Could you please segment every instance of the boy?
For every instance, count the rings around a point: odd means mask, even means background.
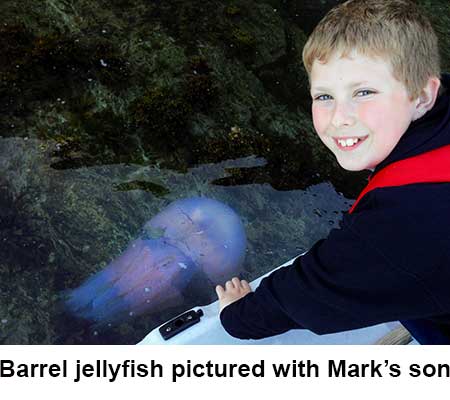
[[[359,328],[389,321],[400,320],[420,343],[450,343],[450,98],[449,93],[450,75],[440,75],[437,38],[429,22],[410,0],[351,0],[332,9],[318,25],[304,46],[303,59],[310,80],[314,127],[323,143],[332,151],[343,168],[353,171],[368,169],[373,171],[369,183],[375,183],[358,198],[350,213],[344,215],[340,229],[333,229],[327,238],[318,242],[304,255],[297,258],[292,265],[277,270],[264,279],[256,291],[252,292],[247,282],[235,278],[216,288],[221,310],[220,319],[227,332],[236,337],[257,339],[278,334],[291,329],[308,329],[319,334],[323,334]]]

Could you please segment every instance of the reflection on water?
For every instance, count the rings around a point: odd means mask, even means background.
[[[62,312],[60,294],[79,285],[114,260],[137,238],[143,224],[176,199],[202,195],[222,202],[233,208],[243,220],[248,240],[242,278],[252,280],[307,249],[334,227],[362,185],[366,174],[351,175],[342,172],[313,133],[309,112],[307,81],[297,55],[306,38],[299,19],[289,18],[289,2],[274,8],[272,2],[222,1],[187,2],[150,2],[141,0],[101,1],[84,0],[74,3],[55,1],[33,2],[23,0],[0,3],[0,42],[3,55],[0,62],[0,343],[137,343],[149,330],[186,309],[215,300],[214,286],[200,273],[183,290],[182,299],[163,309],[97,329]]]
[[[105,328],[93,330],[81,321],[71,320],[59,310],[59,296],[65,290],[79,286],[86,278],[103,268],[122,253],[129,243],[139,235],[142,224],[156,214],[175,199],[193,196],[205,196],[219,200],[232,207],[244,222],[248,243],[242,278],[252,280],[305,250],[337,224],[342,211],[348,208],[349,202],[328,183],[313,185],[303,190],[278,191],[267,183],[246,183],[222,186],[216,183],[229,179],[237,170],[244,171],[262,167],[267,163],[261,158],[250,157],[194,167],[183,173],[155,166],[127,165],[112,165],[63,170],[50,168],[54,144],[34,139],[4,138],[0,140],[0,167],[3,172],[0,189],[0,217],[2,222],[0,234],[1,268],[1,300],[2,340],[7,343],[31,342],[36,343],[134,343],[144,336],[150,329],[188,308],[215,300],[214,285],[204,276],[198,275],[183,292],[183,300],[162,311],[133,318],[117,326],[113,324]]]

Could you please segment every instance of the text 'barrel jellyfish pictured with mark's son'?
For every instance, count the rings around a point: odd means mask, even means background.
[[[122,254],[101,271],[88,279],[79,287],[66,293],[65,304],[68,311],[77,317],[91,321],[97,325],[121,322],[132,316],[160,310],[173,298],[179,297],[196,272],[201,271],[207,276],[213,287],[239,274],[245,256],[246,238],[243,225],[237,214],[228,206],[218,201],[201,197],[193,197],[173,202],[144,225],[142,235],[131,243]]]

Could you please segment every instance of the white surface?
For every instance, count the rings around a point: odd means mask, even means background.
[[[159,345],[166,344],[202,344],[225,345],[230,344],[239,345],[243,344],[245,345],[254,344],[258,345],[287,344],[306,344],[310,345],[321,344],[372,344],[399,325],[395,322],[382,324],[371,327],[355,330],[325,335],[318,335],[306,330],[293,330],[280,335],[258,340],[243,340],[234,338],[227,334],[223,328],[218,317],[218,312],[219,308],[218,301],[204,307],[194,307],[194,310],[201,308],[204,313],[199,322],[168,340],[164,340],[159,332],[159,327],[150,332],[139,344],[144,344],[148,345],[155,344]],[[249,283],[253,290],[257,287],[262,279],[271,273],[270,272]],[[295,258],[276,268],[276,269],[291,264]]]

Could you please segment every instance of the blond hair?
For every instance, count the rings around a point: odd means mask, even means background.
[[[348,56],[354,49],[360,55],[385,58],[391,64],[393,76],[405,85],[411,100],[417,98],[430,77],[440,77],[440,61],[437,36],[429,20],[413,2],[408,0],[350,0],[332,9],[318,24],[306,43],[302,55],[304,64],[309,77],[314,61],[326,63],[332,55],[339,54],[343,57]]]

